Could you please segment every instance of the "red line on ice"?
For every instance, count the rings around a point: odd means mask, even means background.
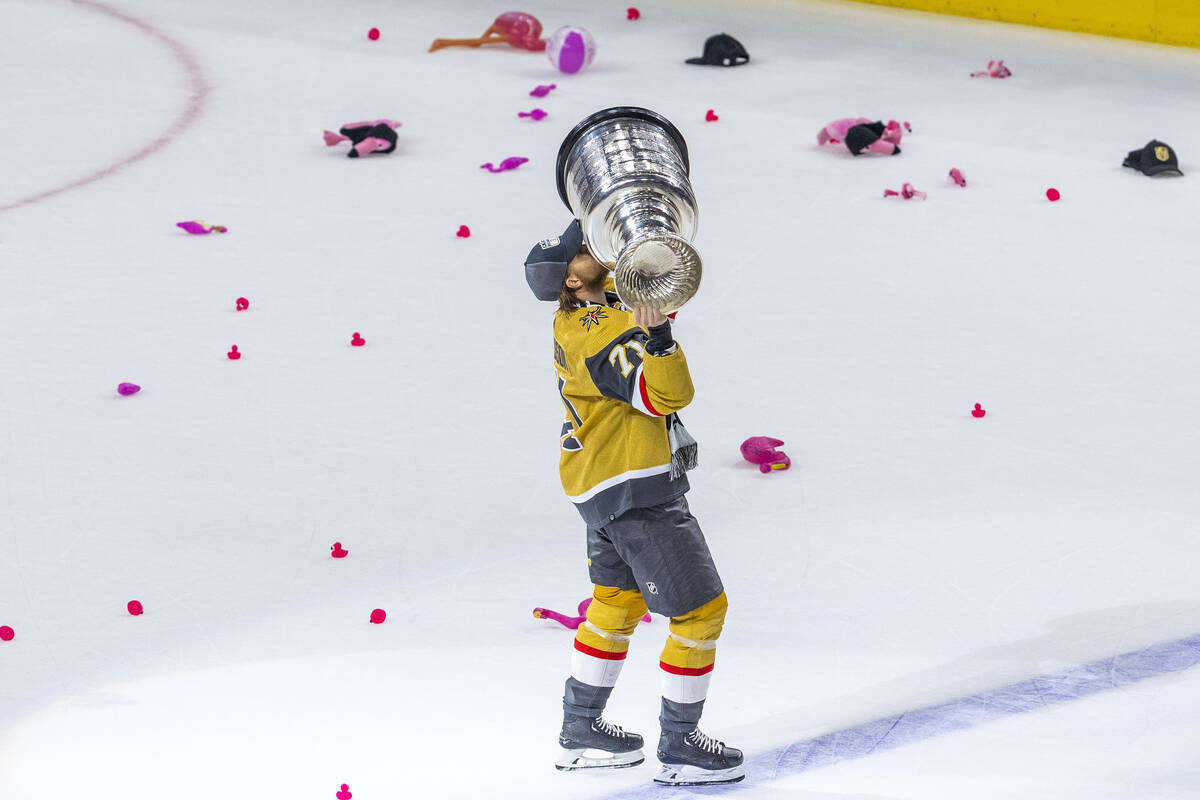
[[[191,85],[191,96],[182,114],[159,136],[133,153],[96,171],[61,185],[0,206],[1,212],[36,203],[67,191],[85,186],[107,177],[153,154],[167,145],[198,118],[203,108],[209,89],[197,60],[186,47],[145,21],[92,0],[70,0],[77,5],[86,6],[137,28],[168,47],[186,71]]]

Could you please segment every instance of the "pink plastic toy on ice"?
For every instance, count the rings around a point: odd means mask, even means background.
[[[578,608],[578,617],[568,617],[556,611],[539,607],[533,609],[533,617],[551,619],[570,629],[576,629],[586,620],[586,611],[593,599],[589,597],[579,603]],[[642,616],[642,622],[651,622],[651,617],[649,613]]]
[[[965,176],[959,168],[952,168],[949,172],[949,176],[954,182],[957,185],[965,188],[967,184]]]
[[[988,66],[986,70],[976,71],[970,74],[971,77],[981,77],[1004,78],[1008,77],[1012,75],[1011,71],[1005,66],[1002,60],[988,61]]]
[[[497,168],[490,162],[481,165],[481,169],[486,169],[493,173],[495,173],[512,170],[529,161],[529,159],[524,157],[510,157],[503,160]]]
[[[212,233],[223,233],[227,232],[227,227],[218,225],[209,225],[202,220],[197,221],[187,221],[175,223],[176,225],[190,234],[199,235],[204,235]]]
[[[883,197],[900,197],[906,200],[917,198],[925,199],[928,193],[916,190],[911,183],[904,183],[901,190],[898,192],[894,190],[884,189]]]
[[[539,37],[542,30],[541,23],[533,16],[527,13],[514,11],[501,14],[484,33],[481,37],[472,39],[435,39],[429,49],[430,53],[449,46],[478,47],[485,44],[498,43],[506,43],[516,48],[536,52],[545,52],[547,41]]]
[[[555,84],[551,84],[549,85],[539,85],[529,92],[530,96],[539,97],[545,97],[553,90],[557,88]]]
[[[746,460],[759,465],[760,472],[767,473],[773,470],[782,470],[790,467],[790,459],[784,452],[774,449],[785,442],[768,436],[755,436],[747,439],[740,446],[741,453]]]
[[[539,121],[548,116],[547,112],[539,108],[535,108],[529,112],[519,112],[517,116],[524,118],[530,118],[535,121]]]

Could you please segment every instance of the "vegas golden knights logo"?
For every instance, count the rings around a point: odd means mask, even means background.
[[[1157,146],[1154,151],[1157,159],[1161,162],[1165,162],[1169,160],[1170,152],[1168,148],[1164,146]]]

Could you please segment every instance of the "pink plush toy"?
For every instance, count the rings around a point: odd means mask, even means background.
[[[340,129],[338,134],[325,129],[323,136],[326,146],[333,146],[345,141],[351,142],[352,146],[348,153],[348,157],[357,158],[373,153],[392,153],[396,148],[398,137],[395,129],[401,126],[402,122],[386,119],[346,123]]]
[[[773,470],[782,470],[790,467],[790,459],[785,453],[774,449],[785,442],[768,436],[755,436],[747,439],[740,446],[741,453],[746,460],[759,465],[760,472],[767,473]]]
[[[846,118],[833,121],[822,128],[817,135],[818,145],[837,144],[844,142],[846,132],[855,125],[869,123],[869,118]]]
[[[533,616],[540,618],[548,618],[558,622],[570,629],[576,629],[586,620],[586,611],[593,599],[589,597],[579,603],[578,608],[578,617],[568,617],[556,611],[539,607],[533,609]],[[642,616],[642,622],[651,622],[651,614],[647,613]]]
[[[916,190],[911,183],[904,183],[901,190],[898,192],[894,190],[884,189],[883,197],[900,197],[903,199],[908,200],[916,198],[925,199],[928,193]]]
[[[989,61],[987,70],[976,71],[971,73],[971,77],[980,77],[1005,78],[1012,75],[1011,71],[1005,66],[1002,60],[996,61]]]
[[[886,155],[895,155],[900,153],[899,145],[903,135],[903,125],[892,119],[885,125],[880,121],[873,121],[865,117],[836,119],[822,128],[817,135],[818,145],[841,145],[857,156],[864,152]]]

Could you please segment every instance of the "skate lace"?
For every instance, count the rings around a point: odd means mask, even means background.
[[[597,717],[593,724],[595,729],[609,736],[623,738],[627,735],[621,727],[610,722],[601,717]]]
[[[688,734],[687,741],[699,749],[714,754],[719,754],[723,752],[724,747],[724,743],[717,740],[705,734],[697,728]]]

